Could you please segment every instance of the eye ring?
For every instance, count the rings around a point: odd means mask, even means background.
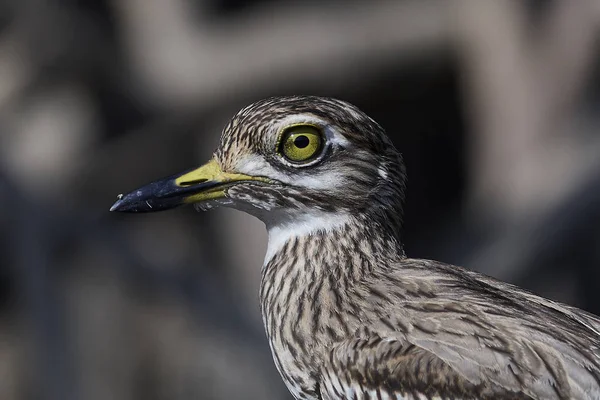
[[[288,127],[282,132],[278,145],[278,153],[287,161],[295,165],[306,165],[311,164],[322,154],[325,147],[325,141],[321,130],[313,125],[296,125]]]

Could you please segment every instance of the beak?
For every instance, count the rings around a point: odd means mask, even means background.
[[[235,183],[245,181],[255,181],[268,182],[267,178],[249,176],[248,175],[223,172],[216,160],[212,159],[207,163],[196,169],[151,183],[125,195],[118,195],[118,199],[110,209],[110,211],[129,212],[151,212],[171,209],[185,204],[189,204],[226,197],[225,189]]]

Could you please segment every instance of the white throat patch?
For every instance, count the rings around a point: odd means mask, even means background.
[[[276,253],[282,249],[285,243],[294,238],[308,236],[312,235],[320,231],[330,232],[347,224],[352,218],[350,214],[346,213],[335,213],[319,211],[312,211],[312,212],[284,221],[286,222],[276,223],[267,227],[268,231],[268,241],[267,250],[263,266],[267,265]]]

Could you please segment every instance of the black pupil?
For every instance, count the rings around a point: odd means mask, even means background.
[[[297,148],[301,148],[301,149],[306,147],[309,145],[310,141],[308,137],[303,135],[299,135],[301,136],[297,136],[294,140],[294,144]]]

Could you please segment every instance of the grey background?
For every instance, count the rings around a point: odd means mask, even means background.
[[[223,125],[240,107],[263,97],[280,94],[314,94],[338,97],[354,103],[383,125],[406,158],[409,182],[405,221],[406,250],[410,256],[436,259],[465,266],[520,285],[545,296],[600,314],[600,7],[600,1],[538,1],[420,0],[349,2],[334,0],[317,2],[217,0],[1,0],[0,5],[0,399],[32,399],[290,399],[271,361],[258,310],[258,282],[267,236],[260,222],[230,209],[196,214],[191,207],[154,215],[134,216],[108,213],[116,194],[207,161],[216,145]]]

